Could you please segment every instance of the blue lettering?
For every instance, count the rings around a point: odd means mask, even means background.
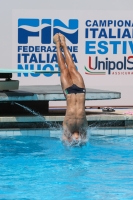
[[[130,33],[128,29],[125,29],[123,34],[122,37],[123,38],[127,37],[130,38],[131,38],[131,37]]]
[[[112,30],[113,29],[109,28],[109,38],[115,38],[117,37],[112,35]]]
[[[106,20],[102,20],[104,21],[100,20],[99,22],[99,26],[105,27],[104,26],[106,27]]]
[[[119,61],[116,63],[116,67],[118,70],[122,70],[123,68],[123,62]]]
[[[108,20],[108,26],[109,28],[112,23],[113,25],[113,21],[112,20]]]
[[[133,42],[131,41],[129,41],[129,45],[132,52],[133,54]]]
[[[21,54],[18,54],[18,63],[21,63]]]
[[[50,68],[51,71],[54,71],[54,67],[52,65],[48,64],[47,64],[43,66],[42,70],[47,70],[47,68]],[[45,76],[48,77],[52,76],[54,74],[50,73],[48,74],[44,73]]]
[[[125,41],[123,41],[123,44],[122,53],[125,54],[127,53],[127,42]]]
[[[23,52],[28,52],[28,46],[23,46]]]
[[[89,27],[91,26],[90,22],[91,24],[91,20],[87,20],[86,22],[86,26]]]
[[[57,55],[55,54],[53,54],[51,61],[51,63],[56,62],[57,64]]]
[[[54,71],[56,67],[57,68],[59,69],[56,71],[59,71],[58,76],[60,76],[60,69],[58,65],[56,63],[55,68],[51,64],[47,64],[43,66],[41,64],[37,64],[37,65],[32,64],[28,65],[30,64],[26,64],[23,66],[22,64],[18,64],[18,66],[17,66],[19,70],[35,70],[36,67],[36,70],[45,70],[50,69],[50,71]],[[20,77],[23,75],[25,76],[23,77],[28,77],[30,74],[32,77],[36,77],[35,78],[40,76],[40,73],[25,73],[22,72],[17,74],[19,78]],[[49,77],[53,75],[53,73],[48,73],[50,74],[44,73],[43,75],[47,77]]]
[[[88,28],[86,28],[85,31],[85,38],[88,38],[89,36],[88,32]]]
[[[104,28],[102,28],[98,37],[99,38],[103,37],[106,38],[107,38],[107,36],[106,32]]]
[[[21,64],[18,64],[18,69],[20,70],[28,70],[28,64],[25,65],[25,69],[23,67]],[[28,77],[28,73],[24,73],[22,74],[26,77]],[[21,77],[21,73],[16,74],[19,76],[17,77]]]
[[[24,63],[27,63],[27,56],[28,58],[29,54],[22,54],[22,55],[24,58]]]
[[[38,63],[37,59],[35,54],[32,54],[30,59],[29,62],[30,63],[34,63],[32,62]]]
[[[71,55],[74,62],[75,63],[77,63],[77,59],[75,54],[73,54]]]
[[[78,46],[74,46],[73,48],[73,52],[78,52]]]
[[[119,41],[110,41],[110,44],[113,45],[113,54],[117,54],[117,46],[122,43]]]
[[[35,46],[35,52],[40,52],[40,47],[39,46]]]
[[[45,63],[45,60],[42,59],[42,54],[39,54],[39,63]]]
[[[100,29],[96,28],[90,28],[90,31],[92,31],[92,38],[96,38],[96,32]]]
[[[39,77],[41,75],[36,73],[35,73],[31,73],[29,74],[33,77]],[[34,64],[30,64],[30,70],[34,70]],[[37,64],[37,70],[41,70],[41,65],[39,64]]]
[[[99,27],[98,26],[97,20],[94,20],[93,24],[93,28],[95,26]]]
[[[108,74],[110,74],[112,69],[113,71],[115,68],[115,62],[114,61],[110,61],[107,63],[109,63],[108,67],[109,65],[108,70]],[[113,64],[112,68],[111,65],[111,64]]]
[[[95,49],[95,45],[92,44],[96,44],[96,41],[86,41],[85,53],[88,54],[96,54],[96,51],[92,51],[89,49]],[[92,46],[91,47],[91,45],[92,45]]]
[[[51,49],[50,45],[49,47],[48,45],[47,52],[52,52]]]
[[[108,48],[109,47],[105,46],[109,44],[105,41],[101,41],[98,43],[98,47],[104,50],[102,51],[103,50],[98,50],[98,53],[101,54],[107,54],[108,52]]]
[[[29,46],[29,52],[33,52],[34,51],[34,47],[33,46]]]
[[[119,27],[117,30],[117,38],[120,38],[121,36],[121,29]]]
[[[124,23],[122,20],[119,20],[117,23],[118,26],[121,27],[125,24]]]
[[[18,46],[18,51],[19,53],[22,49],[22,46]]]

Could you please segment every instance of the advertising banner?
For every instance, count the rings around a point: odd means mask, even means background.
[[[125,105],[132,105],[133,99],[131,92],[133,84],[133,26],[132,13],[129,11],[86,11],[88,10],[80,11],[65,10],[61,11],[55,10],[51,11],[41,10],[13,10],[12,17],[12,69],[31,70],[43,70],[58,71],[59,69],[56,52],[56,48],[53,42],[53,35],[60,32],[65,36],[68,48],[72,56],[74,62],[84,79],[86,87],[118,91],[122,93],[122,97],[121,100],[107,101],[103,101],[104,104]],[[60,74],[37,74],[20,73],[14,74],[14,78],[20,80],[20,85],[51,85],[60,84]],[[99,102],[95,104],[101,103]]]

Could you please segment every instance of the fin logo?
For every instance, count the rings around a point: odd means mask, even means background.
[[[21,44],[28,44],[28,41],[29,37],[40,37],[41,43],[44,44],[51,44],[53,41],[53,35],[60,32],[62,34],[73,44],[77,44],[78,42],[78,20],[76,19],[69,19],[68,21],[68,25],[64,24],[61,20],[57,19],[51,20],[53,19],[27,19],[21,18],[19,19],[18,20],[18,43]]]

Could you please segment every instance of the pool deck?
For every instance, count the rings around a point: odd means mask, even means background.
[[[58,123],[62,124],[65,114],[65,109],[50,109],[48,114],[39,116],[30,115],[30,116],[23,115],[13,116],[0,116],[0,128],[28,128],[33,127],[37,128],[44,127],[45,129],[45,122],[49,122],[55,124],[53,123]],[[115,112],[103,112],[102,109],[86,109],[86,115],[88,123],[91,127],[96,127],[94,126],[103,127],[133,127],[133,115],[129,113],[130,114],[126,114],[124,113],[131,111],[129,112],[133,113],[133,109],[116,109]]]
[[[48,137],[61,138],[62,136],[62,131],[57,127],[58,128],[46,129],[44,121],[50,122],[53,126],[57,126],[59,122],[61,125],[64,118],[65,110],[61,109],[57,111],[56,113],[54,109],[50,109],[50,114],[48,115],[42,116],[41,118],[37,116],[6,116],[0,117],[0,137],[12,136],[33,136]],[[128,114],[124,114],[125,112],[129,112],[129,110],[133,113],[133,109],[120,109],[116,109],[116,111],[111,113],[105,113],[100,109],[87,109],[86,112],[88,123],[89,124],[88,133],[91,136],[122,136],[133,136],[133,115]]]
[[[47,128],[47,124],[44,122],[49,122],[53,124],[62,124],[65,114],[66,108],[49,108],[49,101],[66,101],[60,85],[52,86],[54,85],[48,86],[20,86],[19,90],[11,91],[0,91],[0,103],[1,107],[0,112],[0,130],[5,129],[14,129],[18,128],[23,129],[38,128]],[[96,127],[102,128],[100,127],[108,128],[110,127],[114,128],[116,127],[133,128],[133,115],[131,115],[133,112],[133,108],[129,108],[132,113],[127,114],[123,114],[129,111],[129,109],[116,109],[115,107],[115,112],[103,112],[102,109],[91,109],[87,108],[86,111],[87,120],[90,127]],[[86,100],[90,100],[117,99],[121,98],[121,94],[122,93],[118,92],[99,90],[87,88],[86,91]],[[14,102],[27,106],[33,110],[35,109],[36,112],[40,113],[41,116],[36,116],[30,113],[18,105],[14,104]]]

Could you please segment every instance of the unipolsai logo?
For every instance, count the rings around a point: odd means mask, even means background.
[[[60,32],[62,34],[73,44],[78,44],[78,19],[70,19],[68,20],[68,24],[63,23],[60,19],[53,19],[55,20],[49,19],[35,19],[22,18],[18,19],[18,44],[28,44],[29,39],[30,37],[34,38],[35,37],[39,37],[41,45],[42,44],[49,44],[53,43],[53,35]]]
[[[105,60],[99,60],[99,57],[97,56],[94,58],[93,59],[94,62],[92,62],[92,56],[89,56],[88,59],[88,67],[84,66],[85,72],[85,74],[90,75],[106,75],[106,71],[108,75],[133,75],[133,56],[131,55],[129,56],[125,56],[124,55],[123,60],[116,60],[118,61],[111,60],[110,61],[108,57],[105,58]]]

